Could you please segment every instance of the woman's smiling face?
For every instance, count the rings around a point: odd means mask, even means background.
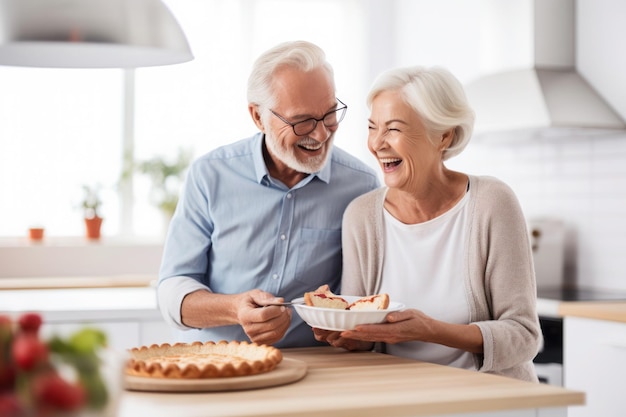
[[[368,147],[370,151],[378,160],[384,175],[385,184],[391,188],[398,188],[407,191],[415,190],[429,182],[430,175],[435,173],[442,165],[442,152],[429,138],[421,119],[414,109],[406,103],[400,91],[384,91],[377,95],[372,101],[370,117],[368,121]]]

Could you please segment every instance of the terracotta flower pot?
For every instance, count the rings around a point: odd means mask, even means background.
[[[29,237],[31,240],[38,241],[43,239],[44,235],[44,228],[36,227],[31,227],[33,228],[29,228]]]
[[[100,239],[100,234],[101,226],[103,219],[97,216],[90,218],[85,218],[86,232],[86,237],[89,239]]]

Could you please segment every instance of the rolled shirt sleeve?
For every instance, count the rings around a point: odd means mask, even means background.
[[[193,278],[182,276],[177,276],[170,279],[160,281],[157,287],[157,296],[158,306],[163,317],[166,323],[179,330],[188,330],[193,328],[184,325],[182,322],[181,311],[182,302],[185,296],[198,290],[205,290],[210,291],[209,288]]]

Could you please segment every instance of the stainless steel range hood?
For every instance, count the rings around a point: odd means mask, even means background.
[[[470,102],[476,112],[476,138],[502,137],[505,133],[510,138],[523,139],[601,135],[624,132],[626,123],[577,71],[575,64],[576,55],[575,32],[576,11],[574,0],[533,0],[533,10],[534,61],[532,68],[524,68],[485,76],[467,84],[465,88]]]

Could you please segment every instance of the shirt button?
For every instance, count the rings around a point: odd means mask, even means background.
[[[277,274],[273,274],[272,277],[274,280],[278,279],[278,275]]]
[[[286,238],[286,237],[284,234],[280,236],[280,239],[284,241]]]
[[[292,198],[292,194],[290,193],[287,194],[287,199],[291,199]]]

